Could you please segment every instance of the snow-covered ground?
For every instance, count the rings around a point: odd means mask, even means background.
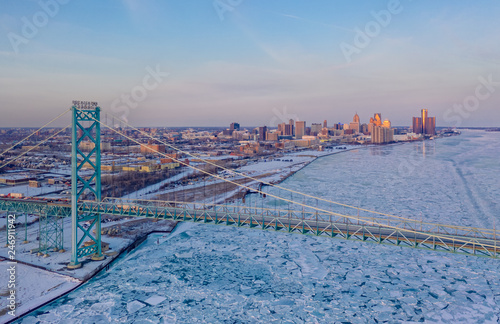
[[[66,190],[70,190],[70,188],[62,185],[44,185],[40,187],[30,187],[27,183],[22,185],[10,186],[0,186],[0,194],[19,193],[25,197],[27,196],[31,197],[38,196],[44,194],[48,194],[57,191]]]
[[[235,170],[237,173],[229,171],[224,171],[218,174],[226,179],[233,181],[244,177],[238,174],[246,176],[255,177],[266,174],[271,174],[267,176],[259,178],[261,182],[276,183],[281,181],[294,172],[299,170],[318,157],[345,152],[357,148],[357,146],[341,146],[347,149],[334,149],[323,151],[306,150],[299,152],[288,153],[276,158],[265,157],[255,161],[250,162],[246,165]],[[124,196],[123,198],[148,199],[156,199],[160,195],[176,191],[186,190],[203,187],[203,186],[218,183],[222,183],[225,181],[213,178],[206,181],[197,182],[173,189],[159,189],[161,185],[177,180],[193,171],[186,171],[181,174]],[[231,194],[225,194],[215,198],[216,201],[220,201]],[[258,186],[258,182],[253,182],[246,185],[256,189]],[[224,156],[218,158],[230,158],[230,156]]]
[[[151,185],[133,192],[129,194],[123,196],[122,198],[137,199],[151,199],[157,195],[168,191],[164,190],[160,190],[160,187],[165,184],[176,181],[190,174],[194,173],[194,170],[190,169],[187,169],[177,175],[161,181],[161,182]]]
[[[16,278],[15,282],[16,288],[16,297],[17,305],[15,314],[22,314],[39,307],[41,300],[50,300],[61,295],[77,286],[81,281],[70,276],[66,276],[18,263],[16,266]],[[7,308],[7,301],[8,291],[6,284],[0,288],[0,294],[2,297],[0,300],[0,322],[5,322],[14,318],[9,314],[4,312]],[[2,273],[0,276],[2,284],[8,281],[4,274],[10,266],[7,261],[0,261],[0,266]]]
[[[16,259],[27,263],[42,267],[48,270],[58,272],[58,273],[80,279],[84,279],[89,273],[101,266],[104,261],[98,262],[89,262],[82,268],[75,270],[67,270],[66,266],[71,259],[71,218],[64,219],[64,225],[63,232],[64,236],[63,245],[65,252],[50,252],[48,257],[39,256],[35,253],[30,251],[39,248],[39,243],[35,238],[39,236],[39,221],[28,226],[28,244],[23,244],[25,234],[24,231],[24,217],[19,217],[18,220],[16,246]],[[110,244],[111,251],[118,251],[124,248],[130,244],[130,240],[112,237],[104,236],[102,240]],[[5,245],[5,229],[0,235],[1,242],[0,249],[0,256],[4,257],[8,256],[8,249]],[[109,226],[114,223],[103,224],[103,227]],[[2,272],[0,278],[6,274]],[[2,223],[5,222],[5,219],[1,219]]]
[[[24,216],[17,217],[16,227],[17,237],[16,236],[15,256],[17,260],[34,266],[30,266],[18,263],[16,267],[16,281],[19,282],[17,300],[19,302],[16,313],[21,314],[35,308],[49,300],[63,294],[91,276],[96,271],[112,261],[118,252],[128,247],[133,241],[133,237],[111,237],[103,234],[102,240],[110,245],[110,250],[103,253],[108,257],[102,261],[91,261],[85,258],[81,259],[84,267],[74,270],[69,270],[65,268],[71,259],[71,222],[69,218],[65,219],[63,232],[64,236],[63,247],[67,250],[63,252],[50,252],[46,258],[30,251],[39,247],[39,243],[35,238],[39,236],[39,222],[30,223],[36,219],[31,215],[27,219],[29,224],[27,228],[28,243],[24,244],[25,235]],[[7,258],[9,254],[6,244],[6,231],[4,227],[0,234],[0,257]],[[10,265],[5,261],[0,263],[0,280],[2,284],[8,282],[9,274],[7,270]],[[134,218],[120,218],[114,221],[102,223],[103,228],[134,221]],[[167,229],[164,225],[160,225],[154,224],[148,224],[148,228],[144,228],[144,232],[150,231],[154,229],[158,230]],[[0,323],[12,319],[9,315],[0,313]],[[0,289],[0,295],[5,296],[7,286],[3,285]],[[0,220],[0,227],[5,226],[6,218],[4,214]],[[2,297],[0,305],[0,309],[4,309],[6,299]],[[136,225],[137,232],[141,231],[141,225]]]

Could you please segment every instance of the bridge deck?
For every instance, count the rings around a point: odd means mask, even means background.
[[[155,201],[144,201],[113,199],[106,199],[102,202],[82,201],[78,204],[78,211],[86,214],[96,213],[119,216],[161,219],[250,228],[320,236],[324,236],[399,246],[496,258],[500,258],[500,251],[497,247],[496,234],[493,230],[439,224],[391,218],[358,217],[333,213],[324,213],[224,205]],[[0,199],[0,210],[22,213],[37,214],[45,213],[51,216],[67,217],[71,215],[71,205],[67,202],[30,201],[24,200]]]

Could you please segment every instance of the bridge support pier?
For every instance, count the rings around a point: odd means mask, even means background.
[[[62,217],[58,215],[54,215],[50,210],[46,209],[40,213],[39,218],[39,252],[43,253],[46,255],[50,252],[60,251],[63,250],[63,236],[64,232],[63,230],[64,222]]]

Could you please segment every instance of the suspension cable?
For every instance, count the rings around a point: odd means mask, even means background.
[[[8,152],[17,146],[21,143],[25,141],[38,132],[52,123],[70,111],[70,109],[67,110],[56,117],[41,127],[37,130],[32,133],[28,136],[24,138],[11,147],[4,151],[5,152],[0,153],[0,157],[1,156]]]
[[[340,217],[363,222],[369,225],[393,229],[415,234],[421,234],[440,239],[451,239],[449,237],[402,228],[395,226],[382,224],[376,221],[359,218],[355,216],[345,215],[334,212],[295,201],[268,193],[267,195],[274,198],[297,205],[315,210]],[[257,189],[254,189],[245,185],[229,180],[196,167],[190,165],[175,158],[167,156],[166,154],[152,148],[149,149],[165,157],[168,157],[177,162],[203,173],[243,188],[263,194],[263,192]],[[142,145],[139,141],[124,134],[101,122],[93,117],[89,117],[104,126],[134,142],[137,144]],[[462,239],[454,239],[454,241],[468,244],[472,242]],[[490,247],[494,248],[496,246],[475,242],[473,243],[485,247]]]
[[[184,151],[174,146],[152,136],[131,125],[124,121],[122,122],[126,125],[136,131],[137,131],[143,135],[150,138],[179,152],[200,160],[204,162],[213,166],[217,166],[224,170],[232,173],[246,178],[255,181],[259,181],[265,185],[280,189],[304,196],[310,198],[319,200],[325,202],[330,203],[348,208],[354,209],[383,216],[405,220],[413,220],[413,219],[375,211],[337,202],[329,200],[324,198],[318,197],[287,188],[261,180],[245,174],[237,172],[233,170],[216,164],[212,162],[196,156],[190,153],[191,152]],[[110,115],[111,117],[120,121],[116,116]]]
[[[21,157],[25,155],[31,151],[35,149],[41,145],[45,143],[49,140],[56,136],[71,126],[71,124],[63,128],[49,137],[45,139],[45,140],[34,146],[28,150],[11,159],[4,164],[0,166],[0,169],[4,168],[7,165],[15,161]]]

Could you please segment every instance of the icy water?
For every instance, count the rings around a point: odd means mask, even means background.
[[[424,220],[446,224],[490,228],[500,224],[500,204],[497,199],[500,195],[500,132],[465,131],[463,135],[431,141],[364,148],[318,159],[281,185],[287,188],[350,205],[418,220]],[[265,187],[268,192],[313,206],[348,214],[356,215],[356,211],[292,194],[288,194],[281,190],[271,190]],[[255,196],[248,204],[259,206],[288,208],[288,204],[269,199],[265,202]]]
[[[186,223],[179,225],[170,236],[153,235],[135,251],[118,261],[110,271],[103,273],[77,290],[23,319],[22,323],[266,323],[411,323],[420,322],[443,323],[498,323],[500,316],[500,262],[496,260],[325,238]],[[468,131],[461,136],[423,143],[366,148],[321,158],[287,180],[283,185],[330,199],[381,211],[452,224],[492,227],[498,220],[500,208],[496,200],[500,191],[500,133]],[[255,196],[253,203],[270,206],[276,203],[269,200],[257,201]],[[307,203],[322,204],[313,200]]]

